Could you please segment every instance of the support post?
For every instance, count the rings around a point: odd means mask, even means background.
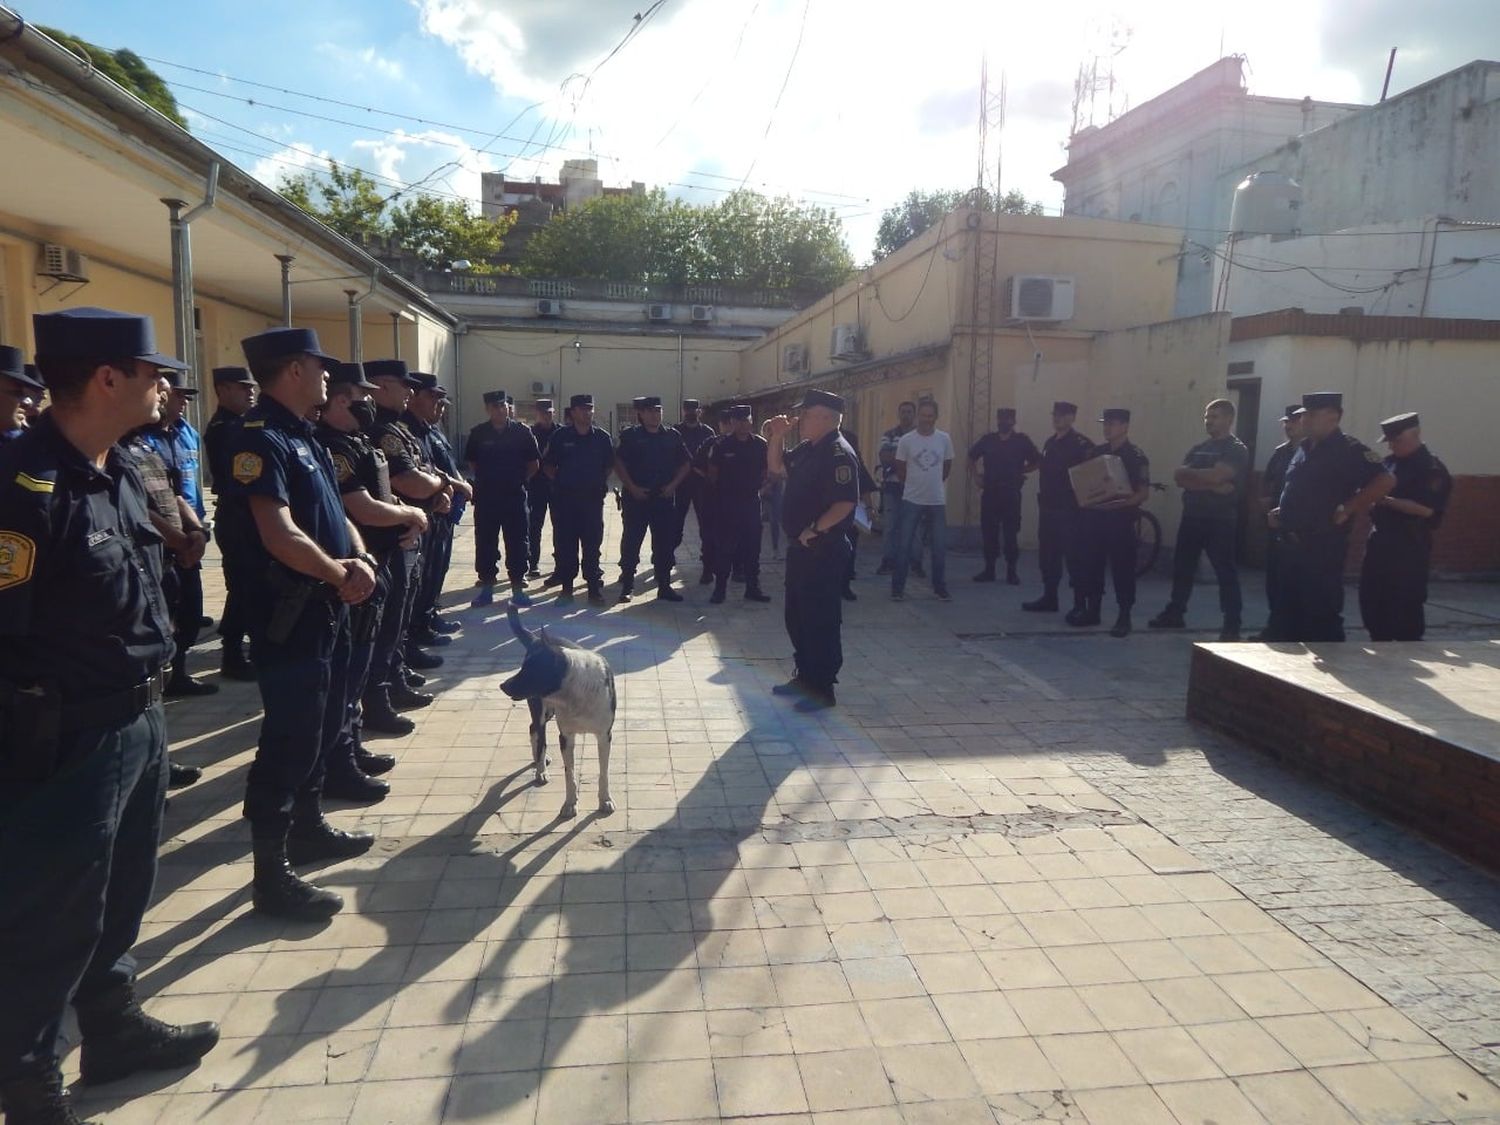
[[[291,271],[291,264],[295,259],[295,255],[283,254],[275,255],[280,264],[281,287],[282,297],[282,323],[284,327],[291,327],[292,320]]]

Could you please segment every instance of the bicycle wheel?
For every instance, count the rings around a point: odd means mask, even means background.
[[[1155,566],[1160,554],[1162,533],[1158,519],[1150,511],[1138,510],[1134,526],[1136,541],[1136,574],[1138,578],[1150,572]]]

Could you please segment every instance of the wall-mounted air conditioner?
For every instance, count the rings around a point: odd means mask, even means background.
[[[1007,284],[1004,310],[1012,320],[1054,322],[1068,320],[1074,316],[1075,282],[1072,276],[1018,275],[1011,278]]]
[[[713,316],[713,306],[707,305],[693,305],[691,308],[691,319],[694,324],[707,324],[712,322]]]
[[[87,256],[76,250],[56,244],[47,243],[42,246],[41,255],[38,265],[38,275],[62,281],[83,283],[89,280]]]
[[[541,298],[536,301],[535,311],[539,318],[556,318],[561,316],[563,312],[563,305],[561,301],[553,298]]]
[[[806,373],[808,369],[808,350],[806,344],[796,343],[790,343],[783,346],[783,354],[782,367],[784,372],[794,374]]]
[[[646,316],[649,321],[658,322],[664,322],[672,320],[672,308],[670,304],[655,303],[646,305]]]
[[[859,324],[840,324],[833,328],[829,355],[836,360],[850,360],[863,358],[863,349]]]

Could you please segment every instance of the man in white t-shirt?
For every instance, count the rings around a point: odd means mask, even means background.
[[[896,564],[892,576],[892,599],[902,601],[913,549],[918,540],[919,529],[926,527],[929,533],[932,562],[931,578],[934,593],[941,601],[951,600],[945,581],[946,529],[946,484],[954,459],[954,447],[949,434],[936,428],[938,404],[930,398],[918,404],[916,428],[899,438],[895,454],[897,475],[902,484]]]

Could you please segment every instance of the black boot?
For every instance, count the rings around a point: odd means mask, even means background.
[[[1183,613],[1172,605],[1168,605],[1162,612],[1148,621],[1148,628],[1153,630],[1170,629],[1182,629],[1187,627]]]
[[[1065,620],[1071,626],[1080,627],[1097,626],[1101,623],[1100,610],[1102,598],[1090,595],[1078,597],[1074,609],[1067,614]]]
[[[1087,614],[1088,604],[1089,599],[1075,590],[1073,607],[1065,616],[1066,623],[1070,625],[1079,625]]]
[[[384,687],[368,689],[363,698],[362,705],[362,729],[367,732],[397,735],[407,735],[414,731],[416,723],[398,714],[391,705],[388,690]]]
[[[45,1074],[15,1079],[0,1085],[0,1110],[4,1110],[4,1121],[9,1125],[98,1125],[98,1123],[80,1118],[73,1111],[60,1071],[55,1069]]]
[[[188,675],[185,654],[172,663],[170,678],[164,689],[164,695],[169,698],[179,698],[209,696],[217,693],[218,689],[217,685],[196,681]]]
[[[657,582],[657,599],[672,602],[684,602],[684,596],[672,587],[669,579],[662,579]]]
[[[169,760],[168,765],[169,769],[168,790],[177,790],[193,784],[200,780],[202,775],[202,770],[197,767],[182,765],[174,761]]]
[[[1127,607],[1119,609],[1116,621],[1110,630],[1110,635],[1117,638],[1122,638],[1128,636],[1132,630],[1131,610]]]
[[[436,699],[432,694],[414,690],[403,684],[391,686],[388,692],[389,702],[392,708],[398,711],[403,711],[424,708],[430,705]]]
[[[744,597],[747,601],[759,603],[768,603],[773,599],[760,588],[758,578],[747,579]]]
[[[324,798],[361,803],[377,803],[390,793],[389,783],[366,774],[355,763],[329,770],[324,779],[323,794]]]
[[[413,644],[430,647],[443,647],[453,643],[453,638],[448,635],[435,632],[428,625],[412,630],[408,635],[408,644]]]
[[[590,582],[587,587],[587,599],[590,604],[595,605],[601,605],[605,604],[603,594],[602,583],[598,582]]]
[[[1059,608],[1056,589],[1045,590],[1039,598],[1022,603],[1021,608],[1026,611],[1035,612],[1056,612]]]
[[[724,604],[727,594],[727,580],[716,579],[714,591],[710,598],[711,604]]]
[[[633,595],[634,578],[633,574],[622,574],[620,581],[620,590],[618,598],[618,602],[623,603],[631,602]]]
[[[996,581],[996,573],[993,561],[987,561],[983,569],[978,573],[973,576],[973,581],[977,582],[988,583]]]
[[[444,662],[442,657],[429,653],[409,643],[405,649],[405,663],[412,668],[419,670],[431,670],[441,667]]]
[[[1006,584],[1013,586],[1020,586],[1020,580],[1015,564],[1007,564]]]
[[[715,582],[714,574],[711,569],[705,567],[700,576],[699,585],[708,585]]]
[[[218,1043],[221,1031],[216,1023],[205,1022],[176,1026],[147,1015],[135,999],[132,985],[124,984],[86,1002],[75,1002],[82,1039],[81,1078],[86,1085],[116,1081],[140,1071],[161,1071],[193,1066]]]
[[[361,747],[357,747],[355,751],[355,764],[362,773],[371,776],[376,776],[384,774],[390,771],[395,767],[397,760],[393,755],[372,752]]]
[[[290,867],[287,852],[287,840],[283,837],[270,837],[253,840],[254,861],[253,906],[258,912],[298,921],[323,921],[338,913],[344,904],[341,896],[302,880]]]
[[[446,620],[435,613],[430,621],[429,626],[434,632],[445,635],[452,635],[461,631],[463,627],[460,622]]]
[[[320,812],[295,813],[286,844],[287,859],[291,865],[300,866],[325,860],[337,860],[353,858],[366,853],[375,843],[375,835],[362,831],[348,832],[334,828]]]
[[[428,682],[427,677],[418,672],[403,666],[401,670],[400,680],[408,687],[414,689],[420,688]]]
[[[254,666],[245,654],[240,643],[227,641],[222,645],[220,672],[221,678],[244,682],[254,682],[257,678]]]

